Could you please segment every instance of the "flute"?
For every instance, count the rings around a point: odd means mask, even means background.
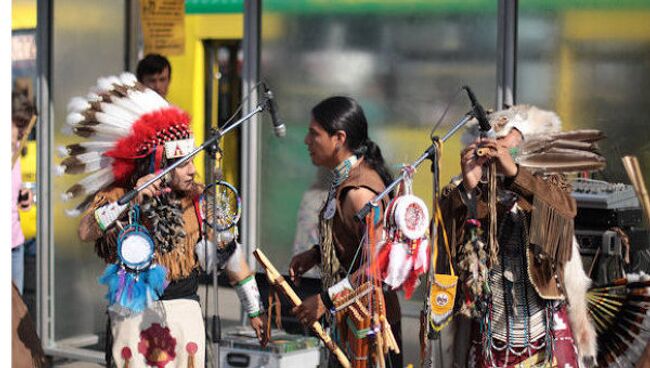
[[[294,307],[300,305],[302,301],[290,286],[284,278],[271,263],[260,249],[256,249],[253,253],[256,258],[265,270],[267,277],[272,285],[273,285],[286,296],[290,300]],[[328,349],[333,353],[344,368],[351,368],[350,362],[343,352],[341,350],[324,331],[322,325],[316,320],[310,327],[323,342]]]

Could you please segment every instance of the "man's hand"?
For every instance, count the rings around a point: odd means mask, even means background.
[[[33,193],[31,189],[20,189],[19,194],[19,199],[18,206],[20,210],[26,211],[30,209],[33,203]]]
[[[484,148],[488,148],[486,156],[496,161],[498,173],[502,174],[507,177],[512,177],[516,175],[518,169],[516,164],[510,153],[510,148],[498,140],[490,139],[486,139],[480,142],[480,147]]]
[[[292,282],[297,285],[301,276],[312,268],[319,263],[318,254],[317,250],[313,247],[308,250],[298,254],[293,257],[290,263],[289,268],[289,272],[290,278]]]
[[[300,305],[293,308],[292,312],[302,324],[306,326],[310,326],[321,318],[326,311],[324,304],[319,294],[316,294],[304,299]]]
[[[268,344],[269,340],[270,332],[269,327],[267,324],[266,314],[264,313],[259,316],[249,319],[250,326],[254,329],[259,342],[260,346],[264,347]]]
[[[461,167],[463,178],[463,185],[466,190],[473,190],[478,184],[482,177],[483,173],[482,166],[487,162],[488,158],[486,157],[481,157],[477,156],[476,151],[477,150],[479,141],[477,140],[461,151]]]
[[[153,183],[138,193],[136,200],[138,203],[142,203],[145,198],[150,197],[158,196],[164,193],[168,193],[172,189],[167,187],[165,188],[162,187],[162,180],[158,180]],[[136,182],[136,187],[139,187],[157,175],[152,173],[142,177]]]

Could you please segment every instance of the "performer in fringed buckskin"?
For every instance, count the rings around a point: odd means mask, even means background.
[[[78,233],[82,240],[95,242],[95,251],[108,265],[99,281],[108,287],[110,327],[106,359],[119,367],[204,367],[205,331],[197,292],[200,267],[211,269],[212,265],[198,258],[197,248],[217,256],[216,267],[226,269],[262,345],[266,343],[263,311],[255,281],[242,256],[236,239],[227,233],[203,236],[203,218],[211,219],[211,212],[204,207],[203,185],[195,182],[196,170],[191,160],[177,167],[166,176],[145,189],[130,203],[121,206],[115,202],[127,192],[151,179],[157,172],[185,156],[194,149],[189,116],[179,108],[170,105],[156,93],[137,82],[135,76],[125,73],[118,77],[99,78],[98,84],[86,98],[71,99],[67,121],[74,133],[86,140],[60,148],[66,157],[58,168],[62,174],[88,174],[63,194],[63,200],[86,196],[84,200],[68,214],[83,214]]]
[[[535,140],[539,142],[560,131],[560,121],[556,114],[529,106],[516,106],[489,116],[497,138],[479,138],[476,125],[470,126],[462,141],[468,146],[461,152],[462,175],[442,190],[440,204],[447,232],[451,238],[454,264],[460,277],[456,306],[458,313],[455,322],[454,365],[476,367],[535,367],[540,366],[575,367],[592,364],[596,353],[595,332],[587,313],[585,294],[591,282],[584,272],[574,237],[573,220],[576,214],[576,204],[563,177],[546,172],[538,175],[540,163],[538,155],[531,159],[525,145]],[[596,168],[603,165],[600,159],[584,158],[581,151],[567,156],[567,160]]]

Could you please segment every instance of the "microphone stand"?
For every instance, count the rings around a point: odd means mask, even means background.
[[[438,159],[439,159],[438,148],[439,143],[445,142],[452,136],[470,120],[476,117],[474,109],[467,113],[459,120],[454,125],[442,138],[431,136],[433,143],[425,151],[411,166],[416,168],[427,159],[431,159],[431,168],[433,179],[433,197],[432,216],[435,216],[437,211],[439,186],[440,181]],[[443,366],[441,341],[439,339],[439,335],[429,328],[428,317],[431,307],[429,303],[428,292],[424,299],[424,305],[421,314],[421,322],[427,324],[420,329],[427,328],[427,332],[426,336],[429,348],[428,355],[422,363],[423,367],[431,368],[434,361],[439,361],[441,366]],[[402,181],[406,178],[408,174],[405,169],[402,173],[382,192],[369,202],[355,215],[355,219],[360,222],[364,222],[367,214],[387,195]],[[429,290],[433,281],[433,265],[430,265],[427,275],[427,290]],[[440,359],[434,359],[433,340],[438,339],[438,350],[440,354]],[[431,231],[436,231],[439,229],[434,229]],[[437,244],[432,244],[432,246],[437,246]]]
[[[200,152],[204,150],[209,153],[215,152],[218,148],[218,143],[220,138],[241,125],[255,115],[264,111],[269,111],[272,101],[265,97],[258,104],[255,109],[235,122],[229,125],[225,128],[216,130],[205,142],[185,156],[160,172],[151,179],[122,196],[117,202],[119,205],[124,206],[132,200],[143,190],[170,172],[177,167],[190,160]],[[219,344],[221,340],[221,322],[219,313],[218,280],[219,275],[215,262],[213,270],[213,284],[214,292],[213,301],[215,305],[215,313],[212,317],[211,329],[212,331],[212,338],[210,342],[206,337],[206,350],[209,343],[213,343],[213,363],[214,367],[220,367]],[[213,196],[211,205],[216,215],[216,195]],[[216,231],[216,216],[213,216],[212,223],[212,232]],[[208,359],[207,353],[204,359]],[[214,260],[216,262],[216,251]],[[206,268],[207,266],[207,256],[206,258]],[[207,330],[207,320],[206,325]]]
[[[425,151],[422,155],[411,164],[412,167],[417,168],[425,160],[430,158],[433,162],[436,155],[436,141],[445,142],[452,136],[470,120],[474,117],[474,113],[471,111],[466,114],[457,122],[454,125],[442,139],[432,138],[435,141]],[[355,215],[355,219],[360,222],[364,222],[366,216],[371,210],[374,207],[398,185],[402,181],[409,175],[405,170],[400,175],[380,193],[370,201]]]

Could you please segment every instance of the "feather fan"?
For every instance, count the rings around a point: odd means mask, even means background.
[[[586,129],[562,132],[547,135],[536,135],[529,138],[519,147],[516,157],[517,163],[536,173],[566,173],[603,170],[606,165],[606,160],[599,152],[596,142],[604,138],[604,134],[597,130]]]
[[[589,312],[597,331],[599,351],[598,360],[598,367],[635,367],[642,355],[644,349],[650,338],[650,275],[642,274],[628,274],[626,278],[616,280],[611,283],[591,288],[587,294]]]

